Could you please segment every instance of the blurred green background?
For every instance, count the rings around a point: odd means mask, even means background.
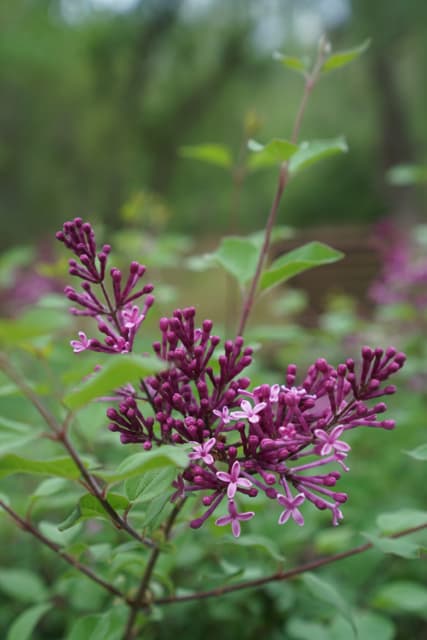
[[[183,145],[213,142],[230,144],[238,155],[247,113],[255,113],[261,127],[255,136],[264,142],[274,136],[288,138],[302,90],[302,79],[272,60],[274,50],[301,55],[314,54],[320,34],[326,32],[337,50],[350,47],[372,37],[370,51],[343,72],[330,73],[317,88],[304,122],[301,138],[328,138],[345,133],[351,153],[328,161],[296,180],[287,193],[286,221],[296,226],[365,223],[386,214],[411,214],[425,192],[416,194],[385,184],[385,169],[399,163],[426,159],[427,125],[424,112],[425,74],[427,59],[427,3],[418,0],[167,0],[1,0],[0,13],[2,32],[0,43],[0,248],[47,237],[71,216],[82,215],[118,228],[120,211],[142,191],[160,197],[170,210],[169,230],[205,234],[229,230],[231,178],[220,169],[181,158],[178,150]],[[251,176],[244,188],[238,223],[242,231],[262,228],[277,173],[270,169]]]

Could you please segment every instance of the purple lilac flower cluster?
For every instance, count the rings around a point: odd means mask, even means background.
[[[131,351],[136,334],[154,300],[152,295],[153,285],[147,284],[135,291],[146,270],[145,266],[134,261],[130,263],[128,279],[124,282],[121,271],[113,266],[109,271],[112,293],[106,286],[107,274],[106,267],[111,248],[107,243],[98,254],[92,226],[80,218],[64,223],[63,230],[56,233],[56,238],[75,254],[77,258],[69,260],[69,274],[82,279],[82,293],[70,286],[66,286],[65,293],[70,301],[79,305],[80,309],[72,307],[70,311],[75,315],[95,317],[98,329],[105,337],[103,342],[93,338],[88,338],[84,332],[79,332],[79,339],[71,342],[73,349],[76,353],[87,350],[110,353],[126,353]],[[144,297],[144,303],[141,310],[134,302],[138,299]],[[100,288],[100,298],[94,291],[95,285]]]
[[[225,502],[227,513],[215,519],[218,526],[230,525],[234,536],[240,536],[241,522],[253,518],[254,511],[239,512],[237,497],[253,498],[261,492],[278,505],[280,525],[292,518],[300,527],[305,522],[300,508],[307,501],[319,509],[331,511],[333,524],[337,524],[342,517],[341,506],[347,499],[347,494],[334,490],[341,472],[330,468],[331,463],[347,472],[346,458],[351,448],[344,438],[348,431],[360,426],[392,429],[395,421],[379,419],[387,407],[379,398],[395,393],[396,388],[387,382],[404,364],[405,356],[391,347],[386,350],[363,347],[360,367],[351,359],[335,368],[322,358],[311,365],[299,384],[296,365],[289,365],[282,384],[264,384],[250,390],[251,380],[241,374],[252,362],[252,349],[245,347],[243,337],[227,340],[220,349],[220,338],[212,333],[212,321],[206,320],[197,328],[195,308],[175,310],[172,317],[160,319],[161,340],[153,344],[154,353],[166,364],[164,370],[141,381],[137,391],[129,385],[118,392],[119,406],[107,410],[111,430],[120,433],[121,443],[140,443],[145,450],[164,444],[191,444],[187,468],[175,478],[173,500],[199,491],[205,512],[189,524],[198,529]],[[120,271],[110,270],[115,303],[110,303],[104,284],[109,246],[97,254],[91,226],[78,219],[66,225],[57,237],[79,257],[80,265],[71,260],[70,273],[83,279],[84,294],[78,294],[68,286],[66,295],[85,309],[73,313],[95,316],[100,330],[107,335],[103,345],[96,340],[83,338],[72,344],[75,351],[90,350],[123,353],[131,350],[134,334],[152,301],[150,284],[132,293],[145,268],[133,262],[127,282],[122,289]],[[106,307],[96,296],[91,285],[99,285],[107,302]],[[143,295],[145,299],[143,311],[128,305]],[[136,322],[127,326],[130,315]]]

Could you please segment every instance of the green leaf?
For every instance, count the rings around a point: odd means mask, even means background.
[[[96,475],[103,479],[110,484],[122,481],[139,475],[145,472],[166,467],[183,468],[188,465],[188,453],[191,449],[191,446],[181,445],[179,447],[171,445],[165,445],[150,451],[141,451],[125,459],[119,466],[116,471],[98,471]]]
[[[113,390],[118,388],[123,385],[155,373],[166,366],[161,361],[154,357],[146,357],[130,354],[123,354],[118,356],[113,357],[97,372],[76,389],[71,392],[64,397],[64,401],[69,408],[73,409],[77,409],[83,406],[92,400],[99,398],[107,394],[111,394]]]
[[[370,46],[371,40],[368,39],[359,45],[353,48],[331,54],[327,59],[322,66],[322,72],[327,72],[344,67],[361,56]]]
[[[46,600],[49,596],[48,592],[44,584],[36,574],[30,571],[23,569],[0,569],[0,589],[11,598],[23,602],[35,603]]]
[[[80,472],[73,460],[67,457],[61,457],[43,460],[35,460],[21,457],[14,454],[8,454],[0,457],[0,478],[17,473],[23,473],[47,475],[71,479],[78,479],[80,476]]]
[[[259,254],[257,246],[251,239],[235,236],[231,236],[223,239],[217,251],[211,254],[214,260],[222,266],[225,270],[233,275],[242,287],[246,282],[252,278],[255,272]]]
[[[110,608],[106,613],[98,617],[98,622],[90,636],[87,636],[88,640],[104,640],[108,637],[108,640],[119,640],[123,637],[123,633],[129,614],[128,608],[123,603]]]
[[[338,590],[331,584],[325,580],[320,578],[314,574],[310,573],[305,573],[302,577],[302,581],[314,597],[321,601],[330,605],[346,619],[352,627],[355,638],[357,635],[355,624],[350,606]]]
[[[51,336],[57,333],[59,328],[60,329],[68,324],[68,319],[66,315],[63,311],[56,311],[49,309],[42,309],[32,308],[18,318],[0,320],[0,343],[4,343],[9,346],[16,345],[22,345],[42,336]]]
[[[163,494],[172,492],[172,483],[176,476],[176,467],[166,467],[161,469],[145,472],[140,478],[139,476],[128,479],[125,484],[125,491],[128,498],[132,502],[138,499],[138,502],[145,502],[151,500],[156,497]]]
[[[419,583],[407,581],[397,581],[381,586],[376,592],[372,601],[373,605],[379,608],[395,613],[400,611],[418,614],[422,616],[426,616],[427,606],[427,588]]]
[[[385,537],[379,537],[372,534],[362,533],[373,545],[378,550],[385,554],[390,554],[399,556],[404,558],[411,559],[420,558],[421,547],[418,545],[403,539],[393,539]]]
[[[61,491],[67,486],[66,480],[62,478],[50,478],[41,482],[40,484],[32,495],[32,498],[36,498],[45,497],[52,495]]]
[[[76,621],[66,639],[67,640],[83,640],[90,637],[99,621],[100,615],[88,615]]]
[[[185,146],[180,148],[180,155],[183,157],[198,160],[217,166],[225,168],[230,168],[233,163],[232,156],[230,150],[227,146],[219,144],[200,144],[202,145]]]
[[[422,461],[426,461],[427,459],[427,443],[421,445],[410,451],[405,451],[406,454],[416,460]]]
[[[286,633],[289,634],[289,638],[300,640],[331,640],[329,630],[326,626],[319,623],[304,620],[293,616],[288,622],[286,626]]]
[[[325,244],[318,242],[310,242],[281,256],[276,260],[272,264],[262,275],[260,281],[260,290],[266,291],[278,285],[283,283],[296,275],[312,268],[335,262],[343,258],[343,253],[332,248]]]
[[[278,139],[276,138],[263,145],[252,139],[248,141],[248,148],[256,154],[249,159],[248,166],[253,169],[272,166],[279,164],[290,159],[298,150],[298,145],[297,145],[286,140]]]
[[[32,636],[32,633],[41,617],[52,607],[52,603],[45,603],[43,604],[35,605],[22,613],[15,619],[7,634],[6,640],[30,640]]]
[[[0,454],[2,454],[13,449],[27,444],[38,437],[41,431],[41,427],[23,423],[2,417],[0,420]]]
[[[376,523],[381,533],[386,534],[391,534],[405,529],[419,526],[427,522],[427,511],[414,510],[408,509],[403,509],[393,512],[381,514],[377,517]]]
[[[297,152],[290,158],[289,169],[291,175],[295,175],[296,173],[325,158],[338,154],[348,152],[348,147],[344,137],[339,137],[329,140],[320,140],[301,143]]]
[[[52,541],[59,545],[63,547],[68,547],[72,541],[81,531],[82,526],[78,524],[72,530],[71,528],[66,531],[59,531],[57,523],[54,523],[46,521],[39,522],[39,528],[41,532],[44,535]]]
[[[356,613],[354,617],[359,640],[393,640],[395,637],[395,628],[393,622],[388,618],[372,611],[361,611]],[[351,629],[346,621],[341,617],[337,615],[329,628],[328,640],[343,640],[350,637]]]
[[[309,62],[307,58],[298,58],[300,57],[286,55],[277,51],[273,53],[273,58],[281,63],[285,67],[289,69],[305,76],[308,70]]]
[[[390,184],[397,186],[408,186],[416,184],[422,184],[427,182],[427,165],[416,165],[402,164],[391,168],[387,173],[387,178]]]
[[[91,494],[86,494],[80,498],[78,504],[71,513],[57,528],[62,532],[72,527],[79,522],[87,519],[100,518],[108,520],[111,519],[95,496]],[[125,510],[129,508],[130,504],[128,500],[123,496],[119,494],[110,493],[106,496],[107,502],[116,510]]]

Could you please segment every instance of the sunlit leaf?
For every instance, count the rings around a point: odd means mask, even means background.
[[[198,160],[224,168],[230,168],[233,163],[231,152],[227,146],[219,144],[200,144],[202,145],[185,146],[180,148],[180,155],[185,158],[189,158]]]
[[[371,41],[372,40],[368,39],[359,45],[353,48],[333,53],[328,57],[322,66],[322,72],[326,72],[341,68],[345,66],[358,58],[369,48]]]
[[[111,358],[103,365],[101,370],[96,372],[76,389],[69,393],[64,398],[65,404],[72,409],[78,409],[93,400],[112,393],[113,390],[121,386],[153,374],[166,366],[159,359],[152,357],[146,357],[130,354],[123,354]]]
[[[276,138],[263,145],[254,140],[248,140],[248,148],[255,154],[250,157],[248,162],[248,166],[253,169],[272,166],[279,164],[290,159],[298,150],[298,145],[292,143],[286,140],[278,139]]]
[[[358,640],[393,640],[395,637],[395,627],[391,619],[377,613],[370,611],[360,611],[355,613],[354,618],[358,635],[357,636]],[[336,616],[328,630],[329,635],[327,640],[344,640],[350,637],[351,633],[351,629],[347,621],[340,616]]]
[[[339,137],[329,140],[319,140],[300,143],[298,151],[291,157],[289,164],[289,170],[291,175],[295,175],[296,173],[325,158],[335,155],[348,152],[348,147],[344,137]]]
[[[110,608],[107,612],[98,617],[98,621],[90,636],[87,637],[87,640],[107,640],[121,640],[126,623],[129,616],[129,608],[123,604],[119,604]]]
[[[67,640],[82,640],[86,638],[90,638],[92,633],[99,621],[100,617],[99,615],[89,615],[79,619],[76,621],[66,639]]]
[[[294,640],[331,640],[328,628],[324,625],[319,623],[306,620],[296,617],[292,617],[286,625],[287,638]]]
[[[281,63],[285,67],[302,75],[306,75],[309,65],[309,60],[306,58],[300,58],[296,56],[292,56],[286,55],[277,51],[273,53],[273,58]]]
[[[48,610],[52,608],[52,603],[46,603],[42,604],[36,605],[24,611],[15,619],[6,636],[6,640],[30,640],[34,629],[41,618]]]
[[[356,638],[357,635],[355,625],[351,608],[337,588],[329,582],[320,578],[316,575],[311,573],[305,573],[302,577],[302,581],[316,599],[328,604],[343,616],[350,624]]]
[[[312,268],[335,262],[343,258],[343,253],[332,248],[325,244],[318,242],[310,242],[281,256],[276,260],[272,264],[262,275],[260,281],[260,290],[265,291],[285,282],[296,275]]]

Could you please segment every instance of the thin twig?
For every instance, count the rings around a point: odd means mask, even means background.
[[[159,556],[161,551],[160,545],[152,550],[138,589],[137,593],[133,601],[125,630],[123,636],[123,640],[132,640],[135,636],[135,632],[134,628],[137,615],[140,609],[147,605],[147,590]],[[168,540],[170,536],[173,525],[186,500],[185,498],[174,506],[164,526],[164,539]]]
[[[66,427],[70,419],[70,413],[67,417],[63,425],[61,425],[51,412],[47,409],[38,396],[18,373],[9,361],[5,354],[0,354],[0,367],[4,372],[17,386],[38,411],[55,435],[55,440],[61,443],[75,463],[80,472],[88,490],[92,493],[112,520],[116,527],[125,531],[135,539],[150,548],[156,548],[153,542],[143,537],[127,522],[121,517],[104,496],[103,491],[96,479],[86,468],[78,453],[72,444],[68,436]]]
[[[29,521],[22,518],[2,500],[0,500],[0,507],[5,510],[23,531],[27,532],[53,551],[74,568],[85,575],[90,579],[95,582],[113,595],[120,598],[130,604],[133,602],[120,591],[97,575],[88,567],[66,552],[56,543],[45,536],[33,525]]]
[[[312,571],[321,567],[346,558],[366,552],[374,547],[373,543],[369,542],[343,552],[325,558],[321,558],[299,566],[287,571],[279,571],[261,578],[204,591],[183,596],[175,596],[155,599],[152,605],[161,605],[172,604],[205,599],[212,597],[219,597],[233,592],[251,588],[259,587],[275,581],[283,581],[291,579],[308,571]],[[427,528],[427,523],[418,526],[406,529],[386,537],[386,538],[395,539],[417,532]]]
[[[271,236],[276,220],[279,207],[283,193],[289,181],[289,163],[286,161],[281,164],[278,178],[278,182],[276,191],[265,228],[264,240],[260,252],[255,273],[250,285],[249,291],[244,302],[238,329],[238,335],[242,336],[244,332],[248,318],[253,307],[255,300],[257,289],[265,261],[267,257],[271,241]],[[303,118],[309,98],[319,78],[320,72],[326,55],[324,43],[319,48],[317,59],[311,72],[306,78],[304,90],[294,123],[291,136],[291,142],[295,144],[297,142]]]

